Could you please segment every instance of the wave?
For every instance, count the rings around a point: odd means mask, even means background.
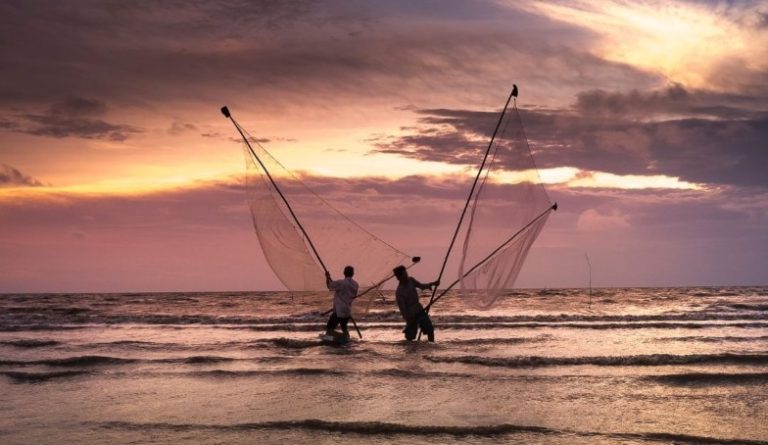
[[[97,425],[103,428],[108,429],[123,429],[144,431],[148,429],[155,429],[179,431],[214,430],[244,431],[269,429],[276,430],[293,430],[297,429],[315,431],[346,433],[354,433],[364,435],[379,435],[402,434],[422,436],[444,435],[463,436],[475,435],[480,436],[490,436],[526,432],[556,434],[561,432],[545,427],[507,424],[480,426],[455,426],[411,425],[373,421],[367,422],[345,422],[327,421],[315,419],[278,421],[221,425],[207,424],[136,423],[126,422],[105,422]]]
[[[117,377],[129,376],[134,377],[191,377],[209,379],[237,379],[257,377],[304,376],[322,376],[377,377],[390,377],[414,379],[435,378],[462,378],[495,379],[499,378],[467,373],[427,372],[416,370],[409,370],[393,368],[370,371],[347,371],[325,368],[290,368],[266,370],[262,369],[248,370],[230,370],[220,369],[173,372],[151,371],[124,372],[108,373],[102,374],[93,370],[77,370],[42,372],[0,371],[0,375],[4,375],[18,382],[41,382],[56,378],[69,377],[83,375]],[[529,380],[531,376],[515,376]]]
[[[102,349],[104,348],[111,349],[147,351],[161,351],[165,352],[174,351],[194,351],[215,349],[219,350],[227,348],[236,343],[243,344],[242,342],[213,343],[201,344],[188,344],[172,342],[160,342],[129,340],[119,340],[115,341],[90,343],[71,345],[78,349]]]
[[[69,345],[78,349],[100,349],[105,348],[109,349],[113,348],[123,350],[156,351],[161,351],[165,352],[174,351],[197,351],[220,350],[228,350],[250,348],[268,348],[272,342],[266,342],[262,340],[248,341],[215,342],[209,343],[195,343],[189,344],[173,342],[159,342],[132,340],[116,340],[118,341],[87,343],[74,345]]]
[[[667,322],[621,323],[546,323],[542,322],[530,323],[525,322],[517,323],[498,322],[486,323],[482,322],[472,323],[445,323],[436,318],[432,320],[437,330],[472,330],[523,329],[556,328],[607,330],[616,329],[694,329],[717,328],[768,328],[768,322],[718,323],[700,323],[696,322],[682,323]],[[216,326],[219,328],[234,330],[246,330],[262,332],[318,332],[324,329],[324,325],[316,324],[283,324],[275,325]],[[402,329],[402,323],[380,324],[360,323],[361,330],[370,329]]]
[[[272,339],[259,342],[262,346],[263,344],[270,345],[282,348],[293,349],[302,349],[307,348],[320,347],[325,346],[321,342],[317,340],[301,339],[294,339],[281,337],[281,338]]]
[[[276,338],[240,341],[188,344],[169,342],[160,342],[125,340],[68,345],[77,349],[104,349],[154,351],[168,352],[173,351],[188,351],[233,350],[254,349],[267,350],[271,348],[294,349],[322,348],[328,346],[314,338],[298,338],[278,337]],[[526,343],[537,343],[551,340],[553,336],[544,334],[533,337],[515,337],[456,339],[444,340],[433,347],[464,345],[472,346],[491,345],[514,345]],[[65,344],[60,342],[51,340],[31,340],[0,341],[0,345],[6,344],[14,346],[27,348],[60,345]],[[390,341],[374,341],[366,340],[365,344],[393,345],[398,343]]]
[[[401,378],[414,379],[435,378],[439,379],[448,378],[466,378],[481,379],[485,380],[490,379],[496,380],[501,377],[495,376],[489,376],[467,373],[445,372],[437,372],[396,368],[384,369],[367,372],[364,374],[375,376],[380,376]],[[500,378],[510,378],[505,376]],[[527,376],[523,376],[528,380]]]
[[[218,370],[198,371],[182,374],[198,377],[229,378],[239,378],[270,375],[285,375],[312,376],[317,375],[338,376],[352,373],[332,369],[318,368],[290,368],[292,369],[270,370]]]
[[[655,342],[702,342],[711,343],[734,342],[762,342],[768,340],[768,336],[682,336],[680,337],[671,337],[659,338],[652,340]]]
[[[11,332],[34,331],[48,331],[71,330],[75,330],[86,329],[90,327],[89,325],[71,325],[49,324],[13,324],[11,325],[0,325],[0,332]]]
[[[61,367],[94,366],[117,365],[140,363],[168,363],[191,364],[207,364],[236,361],[236,360],[257,361],[269,361],[269,357],[256,358],[252,359],[243,359],[219,356],[196,356],[173,358],[147,359],[125,358],[107,356],[91,355],[90,355],[63,358],[22,361],[16,360],[0,360],[0,366],[33,366],[40,365],[44,366]]]
[[[443,357],[437,356],[426,356],[423,358],[436,363],[459,363],[494,367],[521,368],[592,365],[597,366],[656,366],[702,364],[739,364],[762,365],[768,364],[768,354],[745,354],[723,353],[721,354],[704,354],[682,355],[658,354],[623,356],[566,357],[522,356],[504,358],[496,357],[466,356]]]
[[[155,361],[170,363],[176,363],[199,364],[216,363],[225,362],[229,362],[237,360],[237,359],[229,357],[213,356],[194,356],[178,359],[160,359]]]
[[[33,307],[14,307],[7,315],[3,326],[0,330],[11,330],[23,328],[27,330],[42,330],[51,325],[61,330],[65,326],[87,324],[119,325],[124,324],[155,325],[190,325],[223,326],[227,325],[264,327],[269,326],[268,330],[285,330],[297,325],[304,324],[312,325],[314,329],[325,322],[325,317],[317,313],[305,313],[284,317],[224,316],[200,314],[106,314],[93,311],[87,311],[82,308],[71,308],[40,313],[41,308]],[[450,325],[455,324],[506,323],[623,323],[681,322],[700,321],[768,321],[768,304],[742,303],[728,304],[725,312],[707,311],[666,314],[641,314],[637,315],[623,314],[577,314],[571,313],[524,315],[472,315],[450,314],[436,315],[432,318],[436,323]],[[368,323],[402,323],[400,315],[393,311],[370,313],[358,320]],[[736,308],[739,312],[733,313]]]
[[[497,322],[513,323],[520,322],[646,322],[669,321],[698,321],[727,320],[768,320],[768,315],[758,314],[738,314],[719,312],[688,312],[686,313],[664,314],[641,314],[635,315],[627,314],[605,315],[607,314],[593,315],[566,313],[552,314],[524,315],[489,316],[467,315],[459,315],[437,316],[433,318],[452,323]]]
[[[457,363],[493,367],[516,368],[531,368],[565,366],[655,366],[733,364],[748,365],[768,365],[768,354],[764,353],[748,354],[729,353],[692,355],[656,354],[620,356],[593,356],[571,357],[527,356],[493,357],[471,355],[453,356],[425,355],[424,359],[434,363]],[[183,357],[145,359],[91,355],[23,361],[19,360],[0,360],[0,366],[11,366],[88,367],[113,366],[140,363],[155,363],[201,365],[233,362],[238,361],[267,363],[283,361],[287,358],[281,356],[269,357],[239,358],[223,356],[210,356],[206,355]],[[419,370],[412,371],[393,368],[366,372],[357,372],[357,374],[373,374],[378,375],[423,377],[430,373]],[[307,371],[308,368],[297,368],[303,371],[287,370],[278,371],[292,373],[299,372],[320,373],[329,371],[323,369]],[[669,381],[685,377],[664,377]],[[444,373],[433,373],[442,376],[451,376]],[[224,371],[212,370],[222,375]],[[760,376],[752,374],[753,380]],[[705,379],[706,375],[698,378]],[[718,374],[708,374],[714,376]]]
[[[390,377],[414,379],[435,378],[461,378],[496,379],[500,377],[486,376],[468,373],[437,372],[391,368],[368,371],[347,371],[324,368],[289,368],[287,369],[265,370],[209,370],[180,373],[181,376],[189,375],[197,377],[228,378],[244,378],[256,376],[292,376],[296,375],[303,376],[347,376]],[[530,379],[530,376],[514,376],[520,378]]]
[[[534,337],[516,337],[494,338],[455,339],[442,341],[434,345],[438,347],[442,345],[514,345],[526,343],[534,343],[548,341],[553,337],[546,334]],[[328,346],[314,339],[296,339],[281,337],[276,339],[258,340],[247,344],[246,347],[256,348],[267,347],[276,347],[290,349],[300,349],[320,347]],[[366,340],[364,344],[372,344],[393,345],[398,343],[391,341],[370,341]]]
[[[46,372],[32,372],[34,373],[15,371],[2,371],[0,374],[5,376],[17,383],[39,383],[54,379],[73,377],[91,373],[88,371],[68,371]]]
[[[52,340],[38,339],[20,339],[17,340],[0,341],[0,345],[4,345],[13,346],[19,348],[36,348],[49,346],[53,346],[61,344],[60,342]]]
[[[731,385],[768,384],[768,373],[680,373],[678,374],[672,374],[647,376],[642,379],[671,385],[680,386]]]
[[[9,366],[30,366],[39,365],[64,367],[87,366],[112,365],[134,363],[140,360],[136,359],[132,359],[92,355],[80,356],[54,359],[48,359],[24,361],[8,360],[0,360],[0,365]]]
[[[685,322],[678,323],[674,322],[604,323],[544,322],[502,322],[446,323],[435,317],[433,321],[437,330],[467,330],[474,331],[478,330],[543,329],[578,329],[601,330],[634,329],[693,329],[726,328],[762,329],[768,328],[768,322],[727,322],[723,323]],[[260,332],[322,332],[325,326],[323,322],[300,324],[234,325],[205,325],[210,328],[232,330],[246,330]],[[85,324],[81,325],[12,325],[0,326],[0,332],[50,331],[87,329],[97,327],[107,327],[111,325],[97,324]],[[379,330],[402,329],[402,323],[369,323],[359,322],[361,330]],[[193,324],[185,325],[150,325],[154,329],[159,328],[177,330],[197,326]],[[286,344],[281,347],[292,347]],[[132,328],[142,328],[139,325]]]
[[[768,328],[768,323],[755,322],[737,323],[699,323],[695,322],[691,323],[659,322],[627,323],[572,323],[568,322],[562,323],[546,323],[542,322],[530,323],[495,323],[449,324],[434,322],[436,329],[455,330],[480,330],[558,328],[604,330],[627,329],[693,329],[716,328]],[[365,325],[364,327],[369,329],[380,327],[375,325]]]
[[[394,434],[416,436],[446,436],[463,437],[472,436],[489,437],[531,433],[544,435],[596,437],[650,441],[654,442],[667,441],[678,443],[703,444],[725,444],[768,445],[765,441],[742,439],[732,439],[669,433],[591,432],[552,428],[540,426],[507,424],[466,426],[416,425],[371,421],[367,422],[342,422],[313,419],[277,421],[231,424],[140,423],[119,421],[95,423],[87,422],[86,426],[95,426],[103,429],[139,431],[144,432],[148,430],[164,430],[176,432],[189,432],[211,430],[237,432],[259,430],[300,430],[371,436],[389,436]]]
[[[737,310],[760,311],[768,311],[768,304],[750,303],[730,303],[725,306]]]
[[[527,343],[535,343],[544,342],[553,339],[553,337],[549,335],[539,335],[535,337],[515,337],[493,338],[456,339],[441,341],[438,345],[448,344],[451,345],[466,345],[470,346],[491,345],[515,345]]]
[[[148,377],[188,377],[217,379],[222,378],[229,378],[234,379],[267,376],[275,377],[286,376],[347,376],[351,378],[362,377],[383,377],[413,379],[427,379],[468,378],[482,380],[524,380],[528,381],[555,378],[561,377],[520,375],[505,376],[470,373],[427,371],[416,369],[390,368],[362,371],[350,371],[328,368],[314,368],[301,367],[297,368],[232,370],[224,369],[209,369],[182,371],[178,370],[168,371],[153,371],[133,370],[125,372],[116,372],[100,373],[97,369],[38,372],[0,371],[0,375],[4,375],[19,380],[42,381],[54,378],[86,374],[94,376],[106,376],[111,378],[128,376],[135,377],[139,376]],[[190,361],[186,359],[172,359],[173,363],[214,363],[218,360],[207,362]],[[18,362],[17,366],[48,363],[50,361],[38,361],[36,362]],[[154,360],[167,363],[171,360]]]

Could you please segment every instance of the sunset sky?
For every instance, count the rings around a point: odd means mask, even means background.
[[[323,185],[324,196],[391,243],[425,258],[416,273],[427,279],[436,274],[476,166],[513,83],[520,87],[519,107],[535,158],[552,199],[560,204],[537,241],[517,284],[521,287],[579,287],[588,285],[585,253],[590,256],[594,286],[768,285],[768,4],[764,2],[486,1],[390,1],[370,2],[196,1],[124,2],[11,0],[0,5],[0,292],[269,290],[283,288],[266,264],[253,231],[245,197],[243,153],[234,128],[218,111],[222,104],[287,167]]]

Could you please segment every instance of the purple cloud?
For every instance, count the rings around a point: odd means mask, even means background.
[[[211,289],[273,289],[281,287],[262,258],[253,230],[241,180],[135,196],[84,196],[59,193],[49,198],[0,201],[0,243],[5,254],[0,257],[0,290],[100,290],[135,289],[146,290]],[[768,250],[768,192],[731,187],[715,192],[689,191],[632,191],[571,189],[556,187],[549,189],[553,199],[560,203],[532,252],[532,259],[519,285],[581,285],[581,275],[571,273],[575,263],[581,268],[584,251],[590,251],[601,285],[662,284],[711,283],[758,283],[764,276],[764,252]],[[303,176],[303,180],[337,208],[392,245],[424,257],[418,275],[429,276],[436,273],[470,184],[465,180],[416,177],[388,180],[381,178],[349,179]],[[508,186],[499,186],[492,196],[506,196]],[[68,255],[50,255],[51,245]],[[454,261],[449,262],[449,275],[456,271]],[[26,273],[45,277],[30,281]],[[311,195],[293,195],[298,201]]]
[[[43,186],[44,184],[36,179],[29,176],[25,175],[17,169],[7,164],[0,164],[0,187],[11,187],[28,186],[32,187]]]
[[[6,127],[13,131],[39,136],[57,138],[78,137],[88,139],[95,139],[115,141],[123,141],[127,139],[133,134],[140,133],[141,129],[129,125],[113,124],[98,118],[106,113],[106,104],[97,100],[75,97],[70,97],[62,101],[54,103],[42,114],[29,113],[20,115]]]

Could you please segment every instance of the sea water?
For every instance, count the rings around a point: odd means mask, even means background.
[[[546,290],[511,291],[490,311],[472,310],[456,294],[448,295],[433,308],[437,342],[406,342],[392,293],[385,292],[368,301],[357,302],[357,322],[364,338],[343,346],[321,345],[317,335],[324,330],[323,309],[330,308],[330,295],[279,292],[202,293],[0,295],[0,444],[114,443],[118,444],[337,443],[539,443],[543,444],[620,443],[768,443],[768,287],[652,288]]]

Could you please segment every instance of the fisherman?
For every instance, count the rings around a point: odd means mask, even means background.
[[[429,289],[440,284],[438,280],[424,285],[414,278],[409,276],[405,267],[401,265],[392,270],[399,283],[396,290],[396,300],[401,314],[406,322],[406,326],[403,331],[405,335],[406,340],[410,341],[415,339],[417,334],[417,328],[420,327],[422,332],[426,333],[430,342],[434,342],[434,328],[428,315],[420,303],[417,288],[423,290]]]
[[[351,266],[346,266],[343,271],[345,279],[333,281],[328,271],[326,271],[326,284],[329,290],[335,291],[333,310],[326,326],[326,335],[332,336],[337,325],[341,324],[342,332],[345,338],[349,338],[349,334],[347,325],[351,317],[351,307],[353,299],[356,297],[359,286],[357,282],[352,278],[354,274],[354,268]]]

